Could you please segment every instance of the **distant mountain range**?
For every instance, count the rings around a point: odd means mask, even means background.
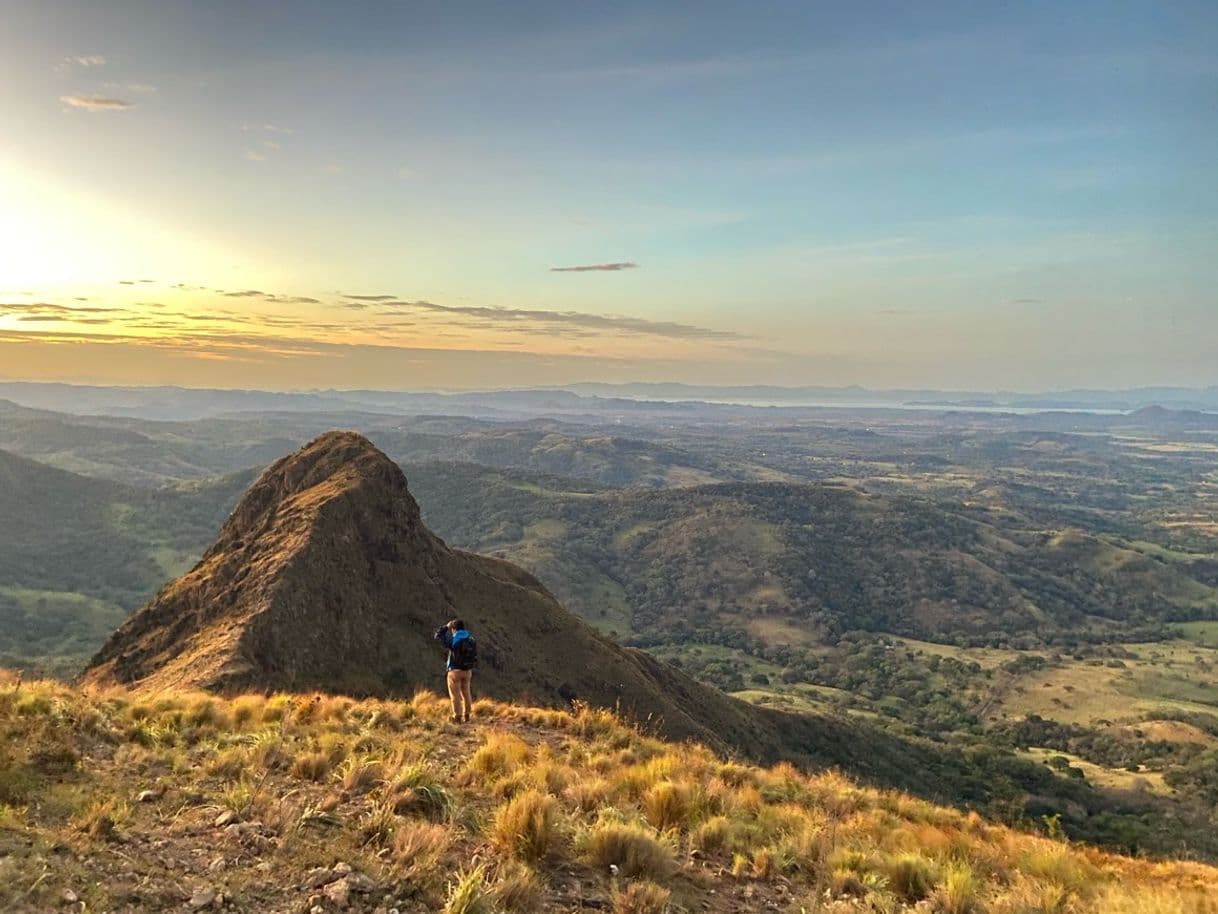
[[[300,412],[360,412],[394,414],[458,414],[483,417],[575,416],[664,411],[684,415],[699,407],[840,408],[868,408],[950,410],[1061,410],[1129,412],[1154,405],[1179,410],[1218,411],[1218,388],[1148,387],[1123,390],[1068,390],[1033,393],[953,391],[926,389],[870,389],[859,386],[716,386],[673,383],[573,384],[561,388],[452,391],[309,390],[303,391],[224,390],[171,387],[116,387],[24,382],[0,382],[0,398],[29,407],[83,414],[185,420],[249,413]]]

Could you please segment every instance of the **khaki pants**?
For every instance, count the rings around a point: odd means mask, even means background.
[[[452,705],[453,718],[457,720],[469,720],[472,706],[471,686],[472,670],[452,670],[447,673],[447,686]],[[464,702],[464,710],[462,710],[462,702]]]

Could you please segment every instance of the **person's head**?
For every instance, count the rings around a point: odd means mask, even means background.
[[[452,620],[448,624],[448,628],[454,632],[465,629],[465,623],[463,619],[457,618]]]

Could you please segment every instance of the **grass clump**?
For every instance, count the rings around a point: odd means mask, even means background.
[[[934,889],[938,879],[937,867],[932,861],[917,853],[902,853],[889,860],[885,869],[892,890],[900,900],[908,904],[914,904],[927,898]]]
[[[291,765],[289,772],[292,777],[304,781],[320,782],[324,780],[332,768],[332,763],[330,755],[323,751],[311,751],[297,756]]]
[[[455,878],[449,883],[447,899],[442,914],[496,914],[494,900],[487,890],[484,866],[479,865],[472,868],[459,871]]]
[[[624,888],[613,892],[612,902],[614,914],[665,914],[669,909],[671,891],[650,881],[631,882]]]
[[[630,878],[666,879],[673,871],[675,864],[672,847],[645,827],[630,823],[608,823],[595,826],[583,835],[581,848],[584,859],[591,865],[607,872],[611,866],[617,866],[620,875]]]
[[[660,831],[678,830],[684,827],[690,816],[692,807],[690,788],[667,780],[655,784],[644,793],[642,801],[643,814],[650,825]]]
[[[485,781],[489,781],[507,776],[529,759],[530,750],[527,743],[513,734],[491,732],[487,736],[483,744],[471,757],[468,764],[468,770]]]
[[[520,793],[500,806],[495,812],[491,827],[490,836],[494,845],[512,857],[531,862],[538,862],[554,851],[558,838],[558,803],[552,796],[533,790]]]
[[[401,815],[420,816],[436,821],[444,821],[451,817],[454,809],[452,795],[433,771],[425,764],[417,762],[404,766],[391,781],[387,796],[395,812]]]
[[[408,871],[414,873],[425,873],[437,869],[441,860],[450,847],[454,837],[453,833],[448,827],[433,823],[415,821],[400,823],[393,831],[390,847],[392,859]]]
[[[948,866],[941,885],[936,889],[932,897],[935,910],[941,914],[978,914],[981,908],[976,878],[972,869],[967,863],[955,862]]]
[[[541,909],[544,899],[544,887],[534,870],[522,863],[510,861],[500,867],[495,880],[488,888],[487,893],[495,909],[513,914],[530,914]]]

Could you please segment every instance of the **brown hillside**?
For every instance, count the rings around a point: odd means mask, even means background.
[[[86,684],[130,684],[153,689],[200,687],[216,691],[317,689],[359,695],[408,696],[421,687],[442,688],[443,650],[431,639],[436,626],[456,615],[463,615],[479,639],[481,664],[475,680],[479,695],[559,706],[578,698],[598,706],[615,707],[673,737],[696,737],[718,746],[760,744],[752,710],[638,652],[618,647],[562,608],[536,578],[510,563],[450,549],[425,527],[400,468],[359,434],[333,431],[273,464],[249,489],[195,569],[167,586],[123,625],[94,658],[85,674]]]

